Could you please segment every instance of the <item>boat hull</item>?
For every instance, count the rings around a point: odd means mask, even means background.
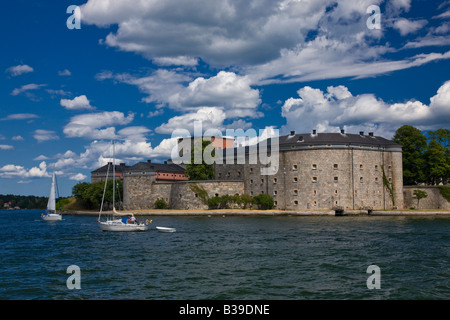
[[[161,227],[156,227],[156,229],[160,232],[165,232],[169,233],[176,232],[176,229],[175,228]]]
[[[148,226],[143,224],[126,224],[124,223],[120,220],[112,220],[108,221],[99,221],[99,224],[102,231],[124,232],[146,231],[148,230]]]
[[[42,215],[42,219],[45,221],[55,221],[62,220],[62,215],[58,214],[57,214],[51,213],[53,214],[44,214]]]

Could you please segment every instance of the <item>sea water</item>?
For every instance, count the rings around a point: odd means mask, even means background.
[[[144,217],[152,220],[149,231],[126,233],[102,232],[97,223],[97,217],[64,215],[62,221],[47,222],[40,219],[41,211],[0,211],[0,299],[57,299],[157,299],[161,300],[196,299],[270,299],[298,300],[311,299],[450,299],[450,218],[434,216],[430,217],[322,216],[283,216],[225,217],[209,216]],[[368,286],[374,274],[368,271],[369,265],[378,267],[379,289]],[[176,233],[161,233],[156,231],[155,226],[175,227]],[[79,290],[69,286],[74,276],[78,276]],[[79,273],[75,275],[70,266],[79,267]]]

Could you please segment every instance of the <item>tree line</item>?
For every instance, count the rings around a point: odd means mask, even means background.
[[[403,159],[403,185],[416,185],[420,184],[433,185],[448,184],[450,181],[450,129],[438,129],[434,131],[430,131],[423,133],[418,129],[409,125],[402,125],[395,133],[392,141],[402,145]]]
[[[16,206],[22,209],[44,209],[47,207],[48,197],[26,196],[14,195],[8,194],[10,195],[0,195],[0,209],[15,208]]]
[[[99,209],[102,201],[105,185],[105,181],[101,181],[97,182],[91,183],[84,182],[76,184],[72,189],[72,194],[76,198],[78,203],[82,208],[90,210]],[[103,209],[107,210],[112,209],[113,197],[113,181],[111,180],[107,182],[104,200],[104,204]],[[123,200],[123,185],[121,181],[117,180],[116,181],[115,200],[116,208],[120,208]]]

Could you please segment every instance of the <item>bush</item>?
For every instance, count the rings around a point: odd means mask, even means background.
[[[209,198],[207,201],[208,208],[211,209],[217,209],[219,206],[219,197],[212,197],[214,198]]]
[[[253,198],[253,203],[257,205],[259,209],[264,210],[272,209],[274,206],[274,201],[272,197],[270,195],[266,194],[260,194],[254,197]]]
[[[155,208],[158,209],[167,209],[168,207],[168,206],[167,202],[163,199],[157,199],[154,203]]]
[[[242,205],[244,209],[248,209],[253,202],[253,200],[251,196],[247,194],[242,194],[240,197],[240,205]]]

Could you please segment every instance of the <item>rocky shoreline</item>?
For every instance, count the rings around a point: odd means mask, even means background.
[[[245,210],[233,209],[211,210],[173,210],[167,209],[165,210],[132,210],[125,212],[120,212],[115,216],[125,216],[132,213],[137,216],[358,216],[362,215],[371,216],[433,216],[437,215],[442,216],[450,216],[450,211],[442,210],[396,210],[380,211],[354,210],[345,210],[341,213],[337,214],[334,210],[318,211],[300,211],[278,210]],[[64,211],[62,215],[87,216],[99,216],[99,211]],[[102,213],[103,216],[112,213],[107,211]]]

